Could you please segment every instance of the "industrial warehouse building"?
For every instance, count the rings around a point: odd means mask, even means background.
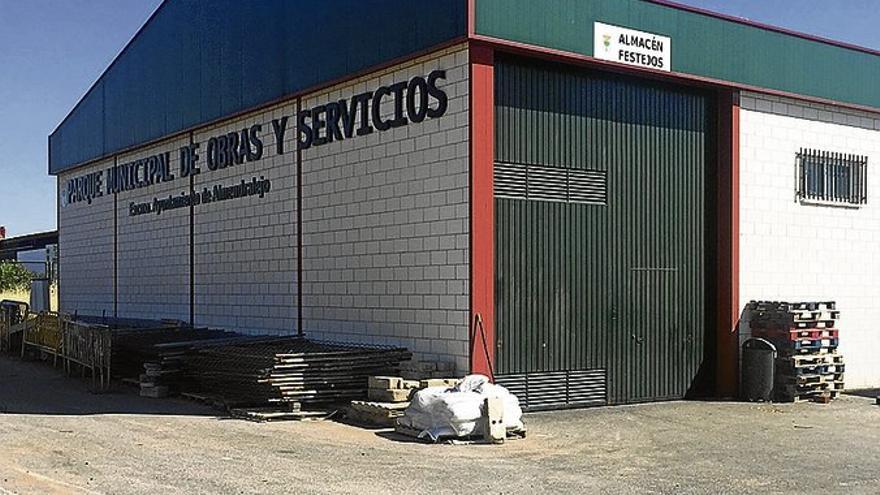
[[[318,2],[166,0],[51,136],[49,172],[58,176],[61,311],[117,318],[167,318],[250,333],[297,334],[329,340],[403,345],[421,358],[453,362],[458,372],[490,372],[534,406],[620,404],[712,394],[728,397],[736,392],[740,314],[748,300],[835,300],[842,313],[840,347],[847,360],[847,387],[880,386],[880,258],[874,255],[880,236],[876,164],[880,156],[880,53],[660,1],[624,0],[411,0]]]

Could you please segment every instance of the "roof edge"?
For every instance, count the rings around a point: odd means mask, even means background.
[[[604,70],[632,76],[649,77],[669,82],[697,84],[709,88],[717,88],[749,92],[792,99],[798,101],[823,105],[880,116],[880,107],[871,106],[763,87],[726,80],[680,72],[669,72],[621,64],[570,51],[557,49],[485,35],[477,34],[470,39],[474,42],[488,44],[500,50],[507,50],[528,56],[538,54],[563,63],[577,63],[586,64]]]
[[[642,0],[642,1],[666,7],[715,18],[743,25],[777,33],[797,37],[806,40],[825,44],[868,54],[880,57],[880,50],[828,38],[770,24],[760,22],[737,16],[722,13],[669,0]]]
[[[332,79],[245,109],[202,123],[154,139],[83,161],[56,172],[49,171],[49,175],[57,177],[62,174],[91,165],[118,155],[124,154],[203,129],[278,105],[289,102],[294,99],[327,89],[333,86],[346,83],[412,60],[427,56],[440,51],[461,45],[469,49],[468,41],[471,39],[465,34],[415,52],[380,63],[346,75],[340,78]]]
[[[104,77],[117,62],[122,57],[145,28],[149,25],[168,2],[168,0],[163,0],[159,5],[128,41],[120,51],[115,55],[113,59],[88,88],[66,115],[55,127],[48,137],[53,136],[67,121],[76,111],[95,89]]]

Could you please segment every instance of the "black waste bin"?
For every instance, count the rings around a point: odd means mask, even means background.
[[[742,345],[741,381],[742,397],[748,401],[771,401],[774,382],[776,347],[766,339],[760,338],[750,338]]]

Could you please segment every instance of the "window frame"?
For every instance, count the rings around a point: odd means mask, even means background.
[[[796,155],[796,200],[803,204],[808,204],[859,208],[867,204],[868,180],[868,156],[825,151],[802,147]]]

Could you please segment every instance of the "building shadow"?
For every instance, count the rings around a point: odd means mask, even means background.
[[[91,390],[91,379],[66,376],[60,368],[53,368],[51,364],[37,361],[25,361],[5,355],[0,355],[0,415],[7,414],[77,416],[114,414],[225,417],[224,413],[207,405],[181,398],[152,399],[139,396],[137,388],[115,383],[108,392],[95,392]]]
[[[873,399],[878,399],[878,405],[880,405],[880,388],[874,388],[870,389],[846,390],[843,394],[849,395],[868,398]]]

